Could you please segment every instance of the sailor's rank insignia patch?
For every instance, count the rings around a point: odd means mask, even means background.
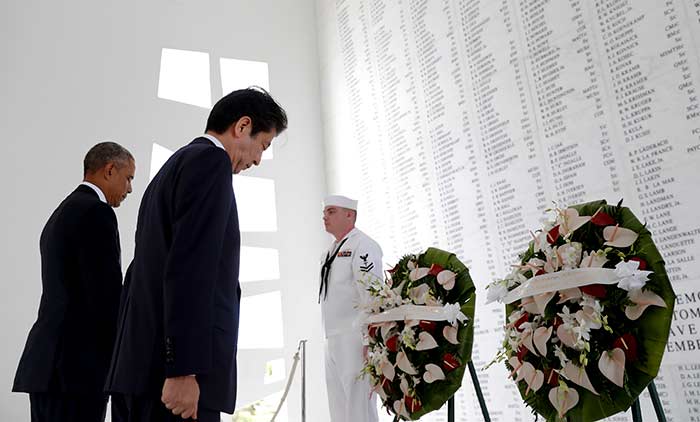
[[[360,255],[360,257],[363,262],[364,263],[360,266],[360,270],[363,272],[367,272],[371,271],[374,267],[374,263],[372,262],[368,262],[368,258],[369,254],[364,254],[366,255]]]

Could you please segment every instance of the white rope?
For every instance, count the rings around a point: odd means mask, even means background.
[[[297,365],[300,359],[299,355],[300,351],[303,341],[300,341],[298,348],[293,358],[294,360],[285,389],[283,393],[277,408],[270,422],[274,422],[280,411],[285,401],[291,387],[292,382],[295,374]]]

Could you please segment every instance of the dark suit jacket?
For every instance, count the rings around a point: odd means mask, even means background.
[[[42,283],[43,289],[37,319],[29,334],[14,381],[13,391],[30,392],[102,393],[114,342],[122,280],[118,228],[115,213],[109,205],[100,201],[96,193],[89,187],[81,185],[63,201],[50,217],[42,232],[40,240]]]
[[[215,146],[205,138],[198,138],[172,155],[148,186],[140,206],[137,226],[135,256],[127,271],[119,319],[118,333],[106,390],[110,392],[137,395],[154,395],[159,398],[166,377],[196,374],[200,389],[200,407],[233,413],[236,391],[236,356],[240,295],[239,278],[240,236],[237,211],[232,185],[231,160],[224,150]]]

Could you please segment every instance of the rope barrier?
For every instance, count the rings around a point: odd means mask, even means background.
[[[274,422],[280,411],[286,399],[292,384],[298,363],[300,359],[300,351],[305,340],[300,340],[297,350],[293,358],[294,360],[285,389],[283,393],[277,408],[270,422]]]

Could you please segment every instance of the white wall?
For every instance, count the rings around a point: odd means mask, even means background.
[[[285,349],[279,353],[287,358],[288,370],[298,338],[309,338],[308,374],[309,420],[326,420],[325,390],[322,379],[319,312],[315,300],[318,253],[325,243],[320,221],[320,201],[325,189],[323,172],[314,4],[312,0],[207,1],[80,1],[64,2],[5,0],[0,7],[0,127],[2,131],[0,177],[5,186],[0,212],[2,248],[0,252],[0,320],[3,346],[0,350],[0,418],[22,421],[29,420],[27,395],[10,393],[16,366],[30,327],[35,318],[40,292],[38,238],[44,223],[55,207],[81,180],[83,156],[92,144],[104,139],[115,140],[131,150],[138,161],[134,192],[117,211],[120,226],[124,264],[129,262],[133,253],[133,241],[138,205],[148,180],[152,142],[174,149],[186,143],[203,130],[208,110],[157,98],[161,48],[170,48],[209,52],[214,76],[219,57],[269,62],[271,91],[289,113],[290,129],[278,141],[274,159],[249,174],[276,179],[278,233],[243,235],[243,243],[279,248],[281,280],[267,284],[255,283],[243,287],[245,295],[281,289],[283,305]],[[290,393],[290,421],[299,420],[299,392],[297,387]],[[212,95],[214,101],[222,95],[219,81],[213,76]],[[274,389],[283,389],[280,381]]]
[[[478,294],[473,360],[478,369],[492,360],[502,340],[503,308],[499,305],[484,306],[486,284],[506,274],[528,242],[551,201],[569,205],[599,199],[615,204],[621,199],[651,229],[678,297],[673,325],[657,385],[669,419],[696,420],[700,417],[697,401],[700,375],[698,292],[700,277],[700,228],[697,220],[700,146],[700,44],[700,3],[677,0],[592,1],[394,0],[317,0],[321,87],[328,190],[348,192],[359,197],[358,225],[381,243],[387,264],[404,254],[436,245],[454,252],[469,266]],[[503,365],[495,365],[479,376],[493,420],[527,420],[531,418]],[[481,419],[469,378],[457,396],[457,421]],[[652,417],[648,399],[641,400],[646,419]],[[434,414],[420,419],[425,422],[443,420]]]

